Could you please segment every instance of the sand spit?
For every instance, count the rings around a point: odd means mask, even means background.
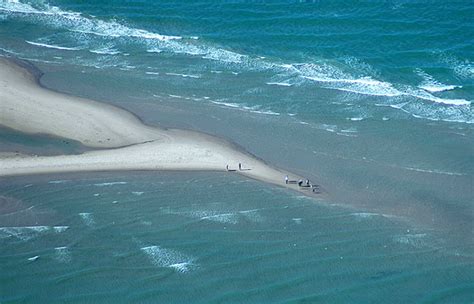
[[[168,130],[145,125],[134,115],[124,110],[108,104],[55,92],[40,86],[37,78],[27,69],[9,60],[0,58],[0,125],[30,134],[43,133],[79,141],[84,145],[101,149],[77,155],[39,156],[0,156],[0,176],[90,171],[139,170],[192,170],[225,171],[229,165],[229,173],[238,173],[262,181],[299,190],[306,193],[313,193],[307,188],[301,188],[294,184],[286,184],[284,178],[287,174],[292,181],[305,178],[275,168],[224,140],[208,135],[192,131],[173,129]],[[242,163],[242,171],[237,167]]]

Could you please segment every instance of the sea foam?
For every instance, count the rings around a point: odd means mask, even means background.
[[[93,227],[91,226],[95,225],[95,221],[93,215],[90,213],[79,213],[79,215],[83,221],[86,226]]]
[[[447,90],[453,90],[461,86],[451,84],[445,85],[425,77],[424,82],[417,86],[408,86],[381,80],[371,66],[356,58],[347,58],[342,62],[347,66],[339,67],[321,59],[316,63],[311,62],[295,63],[278,63],[261,56],[252,56],[221,48],[190,38],[183,39],[181,36],[165,35],[130,26],[121,22],[112,20],[104,20],[72,11],[65,11],[58,7],[49,5],[34,5],[17,1],[0,2],[0,11],[4,11],[7,18],[15,18],[30,19],[34,22],[40,22],[52,27],[67,31],[73,39],[79,40],[83,35],[73,36],[78,33],[103,37],[111,41],[108,46],[112,49],[104,52],[111,54],[120,51],[113,48],[121,42],[122,38],[128,38],[127,43],[133,43],[146,48],[147,52],[165,52],[175,54],[185,54],[219,62],[227,69],[234,67],[239,70],[231,73],[239,74],[243,71],[269,71],[273,72],[272,78],[276,76],[290,78],[298,84],[308,82],[314,83],[323,88],[362,95],[379,96],[390,98],[399,97],[416,99],[422,106],[418,109],[403,109],[414,117],[435,120],[463,122],[470,122],[472,116],[468,110],[457,111],[453,114],[449,112],[437,111],[433,114],[427,102],[431,102],[442,107],[470,107],[472,101],[460,98],[446,98],[432,95]],[[472,77],[474,69],[472,63],[454,59],[446,59],[462,77],[467,78]],[[273,109],[265,109],[246,106],[235,106],[228,103],[227,106],[241,109],[254,113],[269,115],[281,115]],[[288,82],[267,81],[267,85],[290,86]],[[201,76],[190,74],[181,74],[176,76],[196,78]],[[44,47],[75,49],[51,44]],[[95,45],[91,52],[101,52]],[[125,66],[119,69],[129,70]],[[347,72],[352,69],[358,72]],[[120,41],[113,38],[121,38]]]
[[[164,35],[136,28],[130,27],[114,21],[104,21],[91,16],[85,16],[80,13],[71,11],[65,11],[56,6],[48,5],[43,5],[40,9],[29,4],[18,1],[7,1],[0,3],[0,11],[6,12],[9,16],[20,14],[22,18],[31,18],[37,20],[39,19],[46,24],[59,28],[65,29],[76,32],[101,36],[116,37],[130,37],[151,40],[157,40],[164,41],[178,39],[183,39],[179,36]]]
[[[68,263],[70,262],[72,258],[71,259],[70,249],[69,251],[68,247],[56,247],[55,250],[55,258],[58,262],[63,263]]]
[[[29,41],[25,40],[26,43],[33,45],[42,47],[56,49],[61,50],[65,50],[74,51],[79,50],[82,48],[76,47],[66,47],[62,46],[54,45],[43,43]]]
[[[53,226],[55,227],[47,226],[26,226],[22,227],[0,227],[0,239],[6,238],[10,238],[12,237],[22,241],[27,241],[31,239],[35,238],[42,234],[53,231],[57,233],[61,233],[65,231],[70,227],[66,226]]]
[[[102,183],[97,183],[93,185],[95,186],[102,187],[106,186],[119,185],[123,185],[128,183],[126,182],[106,182]]]
[[[159,267],[166,267],[171,268],[179,272],[184,273],[189,271],[197,266],[197,265],[193,263],[194,260],[195,259],[178,251],[161,247],[154,245],[150,246],[142,247],[141,250],[146,254],[153,264]]]

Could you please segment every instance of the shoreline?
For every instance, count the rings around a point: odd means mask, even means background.
[[[316,194],[306,187],[300,187],[296,184],[286,184],[284,178],[287,174],[291,180],[304,180],[304,177],[268,165],[264,160],[253,155],[237,144],[205,133],[178,129],[166,129],[144,124],[139,117],[132,113],[116,106],[87,99],[68,95],[45,88],[39,83],[42,72],[30,63],[19,60],[0,57],[0,97],[3,101],[0,105],[0,125],[28,134],[45,134],[59,138],[74,140],[94,150],[72,155],[4,157],[0,154],[0,176],[7,176],[75,172],[148,170],[185,171],[210,171],[225,172],[228,165],[230,169],[229,173],[237,173],[250,178],[287,188],[312,196],[320,196],[319,188]],[[238,164],[242,164],[243,170],[238,170]]]

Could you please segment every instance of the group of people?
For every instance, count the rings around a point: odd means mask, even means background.
[[[242,165],[243,164],[239,163],[238,166],[239,171],[243,170],[242,169]],[[229,165],[227,163],[226,167],[226,171],[231,171],[233,170],[229,169]],[[234,169],[233,171],[235,171]]]
[[[319,193],[319,185],[313,185],[307,178],[304,182],[301,178],[297,183],[299,187],[306,187],[311,188],[314,193]],[[292,183],[296,183],[296,181],[290,181],[288,175],[286,175],[285,178],[285,183],[287,184]]]

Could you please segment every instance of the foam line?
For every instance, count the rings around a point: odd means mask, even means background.
[[[80,48],[76,47],[65,47],[54,45],[47,44],[43,43],[34,42],[26,40],[24,41],[27,43],[33,45],[42,47],[55,49],[62,50],[66,50],[73,51],[80,50]]]

